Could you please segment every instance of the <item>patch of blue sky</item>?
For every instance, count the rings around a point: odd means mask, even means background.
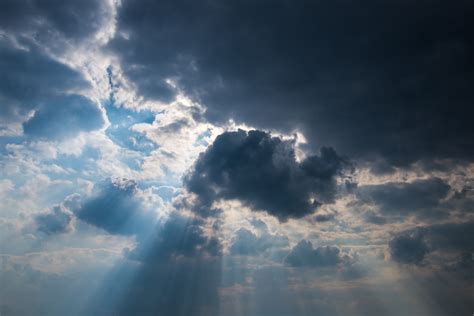
[[[211,132],[209,129],[199,134],[199,135],[196,140],[194,144],[192,144],[196,147],[201,146],[206,146],[206,147],[210,144],[206,141],[206,137],[207,138],[211,136]]]
[[[118,107],[112,102],[107,102],[104,107],[111,125],[106,129],[106,134],[113,142],[122,147],[131,150],[142,152],[145,154],[149,154],[154,150],[158,148],[158,146],[143,135],[137,132],[130,130],[132,126],[139,123],[152,124],[155,118],[155,114],[153,112],[146,110],[136,111],[122,107]]]
[[[158,195],[166,202],[171,202],[172,199],[181,193],[182,189],[182,183],[175,179],[164,177],[166,178],[159,181],[155,180],[144,180],[137,183],[138,187],[143,190],[151,188],[154,193]]]
[[[131,156],[124,156],[120,158],[120,161],[129,168],[136,171],[140,171],[141,170],[141,166],[143,162],[143,157],[139,156],[133,156],[135,155]]]
[[[60,155],[54,162],[66,170],[71,170],[76,172],[80,172],[89,169],[95,168],[96,162],[98,160],[102,157],[99,149],[89,146],[84,146],[80,155],[77,156],[73,155]]]

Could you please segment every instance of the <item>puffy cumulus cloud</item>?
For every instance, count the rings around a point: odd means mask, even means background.
[[[230,246],[230,253],[234,255],[257,255],[262,254],[268,251],[275,251],[279,249],[289,247],[289,242],[288,237],[283,235],[275,234],[269,234],[266,230],[259,236],[258,236],[249,230],[244,228],[241,228],[236,232],[231,245]]]
[[[148,207],[140,196],[137,183],[132,180],[124,179],[108,179],[103,183],[96,186],[93,194],[82,201],[72,208],[77,218],[92,225],[102,229],[112,234],[133,235],[138,235],[144,233],[148,233],[154,226],[158,217],[158,212]]]
[[[377,207],[382,217],[372,213],[367,214],[366,219],[370,222],[383,223],[383,216],[404,216],[413,214],[422,217],[428,217],[445,216],[449,213],[443,206],[446,198],[452,187],[443,180],[435,177],[433,178],[415,180],[411,182],[388,182],[383,184],[359,186],[355,191],[358,199],[358,203],[369,205],[373,205]]]
[[[283,221],[292,218],[300,218],[313,212],[322,204],[333,202],[337,189],[337,177],[341,175],[344,169],[348,165],[346,160],[340,156],[331,148],[323,147],[319,156],[315,155],[309,156],[300,162],[296,160],[294,142],[284,140],[278,137],[272,137],[269,133],[253,130],[248,132],[240,130],[235,132],[226,132],[218,136],[213,143],[204,153],[200,155],[190,173],[185,176],[184,182],[188,191],[193,193],[198,197],[192,209],[202,215],[213,214],[212,203],[220,199],[228,200],[236,199],[248,205],[256,210],[264,210]]]
[[[51,235],[68,232],[72,229],[71,227],[71,223],[73,216],[64,206],[61,205],[53,207],[51,212],[43,214],[35,215],[35,221],[38,231],[47,235]]]
[[[291,251],[285,259],[285,262],[291,266],[298,267],[310,266],[311,267],[335,267],[342,261],[339,248],[332,246],[318,247],[314,248],[311,242],[305,240],[301,240]]]
[[[474,64],[471,59],[474,43],[470,34],[474,13],[469,1],[443,1],[436,6],[423,2],[397,1],[370,1],[364,8],[348,1],[322,2],[301,2],[275,1],[269,2],[237,1],[221,4],[210,1],[196,3],[192,1],[129,1],[123,1],[117,19],[117,35],[110,43],[110,48],[118,56],[125,75],[135,83],[140,94],[146,97],[166,101],[173,97],[173,89],[165,83],[171,77],[178,86],[208,107],[206,116],[213,121],[223,121],[233,118],[259,128],[278,128],[290,131],[300,125],[310,140],[333,146],[340,152],[362,158],[382,157],[388,164],[403,166],[420,159],[451,158],[471,160],[474,150],[471,140],[474,134],[471,122],[473,96],[471,87]]]

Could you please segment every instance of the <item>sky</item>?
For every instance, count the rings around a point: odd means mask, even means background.
[[[474,311],[474,95],[474,4],[471,0],[447,1],[370,0],[362,3],[352,1],[282,0],[0,0],[0,315],[148,315],[273,316],[404,315],[425,316],[471,315]]]

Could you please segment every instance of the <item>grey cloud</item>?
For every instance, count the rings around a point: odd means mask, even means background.
[[[55,139],[71,137],[76,135],[82,131],[96,130],[103,126],[104,122],[101,112],[96,104],[84,97],[77,95],[67,95],[46,100],[43,105],[35,111],[34,115],[27,121],[23,125],[24,134],[34,138],[44,138]]]
[[[125,286],[121,285],[111,291],[109,284],[115,281],[114,277],[104,283],[104,288],[95,300],[97,306],[113,303],[108,309],[119,315],[128,315],[132,314],[147,315],[217,315],[219,304],[218,289],[221,278],[221,246],[218,240],[212,236],[207,236],[203,229],[204,224],[202,220],[181,215],[175,212],[161,222],[154,226],[152,231],[138,239],[139,243],[135,249],[125,252],[125,256],[130,262],[139,261],[140,265],[134,265],[133,271],[129,273],[130,279]],[[124,264],[117,267],[117,275],[123,278],[123,274],[129,271],[128,264]]]
[[[158,262],[145,262],[138,266],[124,265],[117,267],[116,271],[106,279],[101,290],[97,292],[87,314],[100,314],[105,310],[116,315],[172,315],[183,316],[187,315],[210,316],[219,314],[219,294],[218,290],[221,280],[221,261],[215,258],[168,258],[168,260],[162,260]],[[123,284],[124,277],[129,278]],[[112,288],[109,284],[115,284]]]
[[[35,111],[33,117],[23,124],[25,134],[29,136],[56,139],[75,135],[79,132],[99,129],[104,123],[101,112],[96,104],[90,100],[71,91],[77,92],[89,88],[89,84],[78,72],[48,56],[34,45],[26,49],[14,48],[9,41],[0,39],[0,93],[0,125],[7,125],[13,122],[20,122],[25,121],[30,112]]]
[[[474,279],[474,260],[473,253],[471,252],[464,252],[460,254],[455,262],[451,264],[446,266],[446,270],[450,272],[455,272],[459,273],[464,277],[471,280]]]
[[[221,246],[218,240],[214,237],[206,235],[203,230],[204,222],[200,219],[192,218],[174,213],[162,223],[157,225],[152,233],[144,239],[142,238],[138,247],[129,253],[129,258],[150,263],[157,262],[166,261],[172,258],[182,256],[190,258],[209,257],[219,256],[221,252]]]
[[[0,123],[4,129],[13,124],[24,122],[30,112],[34,110],[37,115],[23,126],[31,133],[46,138],[58,138],[66,136],[74,136],[77,132],[98,129],[104,124],[99,108],[90,100],[79,101],[84,90],[90,88],[90,84],[83,78],[81,74],[58,60],[57,56],[61,56],[69,49],[87,39],[94,40],[95,35],[102,30],[112,19],[114,12],[112,2],[99,0],[69,1],[6,0],[0,3],[0,114]]]
[[[389,246],[392,259],[396,261],[401,263],[414,264],[421,264],[425,257],[428,253],[429,249],[424,240],[422,234],[413,234],[411,235],[403,235],[397,236],[390,241]]]
[[[363,6],[347,1],[320,2],[256,1],[237,1],[218,3],[211,1],[197,2],[184,1],[124,1],[118,16],[118,30],[127,36],[117,36],[108,46],[118,56],[126,76],[134,82],[143,96],[168,101],[176,92],[164,82],[169,78],[174,79],[182,89],[208,107],[207,118],[217,123],[231,118],[262,128],[277,128],[290,131],[297,127],[303,130],[313,143],[331,145],[339,152],[358,158],[387,161],[384,171],[391,170],[390,165],[405,166],[420,159],[449,158],[471,160],[474,155],[472,113],[473,47],[472,35],[474,10],[469,1],[443,1],[434,6],[427,2],[399,1],[371,1]]]
[[[52,235],[60,233],[64,233],[71,230],[71,223],[73,216],[70,212],[62,206],[54,206],[51,212],[35,216],[35,221],[36,227],[38,231],[47,235]]]
[[[125,261],[119,262],[87,308],[88,314],[95,314],[105,308],[114,314],[123,315],[135,314],[144,315],[216,315],[218,307],[218,287],[220,283],[221,255],[221,245],[217,238],[204,232],[205,222],[201,219],[187,216],[176,211],[172,212],[169,216],[158,221],[155,214],[145,206],[138,193],[139,189],[134,181],[125,179],[106,180],[95,188],[96,193],[80,202],[75,195],[66,201],[79,219],[113,234],[136,236],[137,246],[133,249],[124,249]],[[117,284],[112,289],[108,286],[112,283]]]
[[[336,216],[336,214],[334,213],[325,213],[323,214],[316,214],[313,219],[317,222],[327,222],[333,220]]]
[[[286,258],[285,262],[291,266],[296,267],[303,267],[307,266],[312,267],[335,267],[342,261],[339,248],[331,246],[319,247],[314,248],[311,242],[305,240],[301,240],[291,251]]]
[[[446,198],[451,188],[446,182],[439,178],[431,178],[427,179],[423,179],[410,182],[390,182],[385,184],[360,186],[356,189],[356,195],[362,204],[372,204],[378,206],[381,214],[396,216],[414,214],[421,217],[425,216],[436,216],[439,212],[447,214],[446,210],[442,209],[442,200]],[[378,221],[375,214],[369,214],[367,219]]]
[[[79,73],[69,67],[50,58],[34,46],[26,50],[13,47],[10,43],[5,40],[0,39],[0,66],[2,70],[0,74],[1,83],[0,86],[0,99],[2,103],[1,114],[2,118],[9,118],[25,114],[50,98],[55,96],[59,93],[73,89],[83,89],[88,87],[89,85]]]
[[[258,236],[253,233],[245,228],[241,228],[236,232],[231,245],[230,250],[231,254],[238,255],[255,255],[262,254],[269,249],[270,251],[287,247],[289,244],[288,237],[281,235],[276,235],[265,232]]]
[[[79,219],[92,225],[103,229],[111,234],[138,235],[148,233],[154,226],[157,218],[153,211],[145,207],[142,200],[137,195],[137,184],[133,180],[125,179],[109,179],[97,186],[93,195],[83,200],[73,211]]]
[[[63,1],[57,0],[42,1],[40,0],[5,0],[0,3],[0,28],[12,34],[19,35],[30,35],[43,44],[56,45],[58,40],[62,37],[68,40],[82,40],[98,32],[112,16],[112,7],[110,7],[108,1],[94,0],[85,0],[81,1],[67,0]]]
[[[144,315],[190,315],[216,315],[218,306],[218,286],[220,282],[220,265],[221,245],[216,237],[207,235],[204,229],[205,223],[202,219],[186,216],[175,211],[166,218],[157,221],[156,214],[144,205],[136,182],[126,179],[109,180],[97,185],[92,195],[82,200],[75,195],[70,197],[65,203],[73,209],[78,219],[105,230],[111,234],[136,235],[137,246],[133,249],[124,249],[124,261],[118,262],[103,284],[85,310],[86,315],[101,313],[105,308],[114,314],[123,315],[135,314]],[[117,284],[111,290],[111,283]]]
[[[425,229],[424,233],[430,245],[434,249],[439,249],[445,251],[467,251],[474,252],[474,222],[470,221],[471,222],[457,223],[448,223],[433,225]]]
[[[70,207],[78,219],[104,230],[111,234],[126,235],[136,235],[138,243],[136,248],[127,252],[127,258],[145,262],[158,261],[181,256],[189,257],[212,256],[219,256],[221,252],[221,245],[215,237],[206,235],[203,228],[206,224],[203,219],[187,216],[175,211],[165,218],[158,220],[157,213],[144,203],[144,199],[140,195],[137,183],[133,180],[122,178],[109,179],[95,186],[93,194],[81,200],[76,194],[71,196],[63,203]]]
[[[456,253],[460,254],[468,252],[474,252],[474,222],[453,223],[446,223],[420,227],[399,233],[390,241],[389,246],[393,259],[398,262],[416,264],[421,264],[427,255],[435,251],[439,252],[442,256],[451,253]]]
[[[191,171],[185,177],[184,182],[187,189],[196,195],[198,199],[193,208],[197,213],[204,215],[213,214],[212,203],[220,199],[237,199],[257,210],[263,210],[283,221],[289,218],[299,218],[314,212],[321,204],[333,202],[337,191],[336,178],[341,175],[349,164],[332,149],[324,147],[319,155],[308,156],[301,162],[296,161],[294,142],[283,140],[261,131],[251,131],[247,132],[240,130],[236,132],[226,132],[218,136],[212,145],[199,157]]]

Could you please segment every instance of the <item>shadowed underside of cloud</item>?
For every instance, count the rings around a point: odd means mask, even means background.
[[[14,47],[12,43],[4,39],[0,39],[0,61],[1,73],[0,96],[2,104],[1,111],[2,118],[13,118],[17,115],[23,115],[59,93],[72,89],[76,89],[87,88],[89,84],[84,80],[80,74],[69,67],[54,60],[43,53],[37,46],[33,45],[28,48],[22,49]],[[26,42],[27,46],[31,42]]]
[[[394,236],[389,245],[390,252],[393,260],[401,263],[412,264],[422,264],[427,255],[434,251],[438,251],[443,255],[449,253],[470,253],[474,252],[474,222],[466,222],[464,223],[452,223],[438,224],[424,227],[420,227],[412,230],[402,232]]]
[[[347,161],[330,148],[323,147],[319,156],[309,156],[299,163],[296,159],[293,141],[286,141],[264,132],[255,130],[247,132],[240,130],[236,132],[226,132],[218,136],[212,145],[199,157],[190,173],[186,175],[184,181],[186,188],[197,196],[197,202],[193,206],[193,210],[202,215],[213,214],[212,203],[221,199],[227,200],[236,199],[256,210],[263,210],[283,221],[292,218],[299,218],[314,212],[321,204],[333,202],[337,189],[336,179],[348,165]]]
[[[83,200],[76,199],[66,204],[72,208],[77,218],[112,234],[136,236],[137,245],[133,250],[126,249],[124,253],[127,260],[118,264],[110,276],[111,280],[106,280],[88,307],[92,315],[105,308],[114,314],[123,315],[137,314],[142,315],[216,315],[218,308],[218,295],[217,290],[220,283],[220,264],[221,246],[217,238],[207,235],[203,228],[205,224],[203,220],[182,215],[176,212],[171,213],[167,218],[157,221],[155,213],[146,207],[139,195],[139,189],[134,181],[126,179],[106,180],[95,188],[95,193]],[[109,285],[116,282],[115,277],[122,281],[111,289]]]
[[[474,155],[472,114],[474,67],[473,59],[474,41],[470,31],[474,28],[474,8],[469,1],[441,1],[435,6],[428,2],[398,1],[370,1],[363,6],[342,0],[328,2],[302,1],[232,1],[224,3],[187,1],[131,1],[124,1],[118,17],[118,30],[127,36],[116,36],[109,46],[118,56],[125,74],[135,84],[142,95],[152,99],[169,100],[173,95],[173,88],[165,83],[168,78],[173,78],[181,88],[208,107],[207,119],[219,122],[232,118],[260,128],[277,128],[290,131],[299,126],[312,141],[333,146],[339,152],[364,159],[382,157],[390,164],[404,166],[420,159],[453,158],[471,160]]]
[[[81,95],[92,85],[77,71],[57,59],[66,52],[80,43],[87,41],[93,42],[98,37],[104,37],[110,30],[106,29],[114,13],[112,1],[91,0],[71,1],[4,0],[0,5],[0,128],[11,132],[13,124],[25,122],[32,110],[36,115],[23,125],[26,136],[54,139],[74,136],[79,132],[99,129],[104,123],[101,112],[96,104]]]
[[[390,241],[389,246],[391,254],[392,259],[396,261],[401,263],[414,264],[419,264],[422,262],[429,251],[428,247],[422,238],[422,235],[418,234],[413,235],[403,235],[397,236]]]
[[[446,182],[439,178],[429,178],[407,182],[392,182],[376,185],[371,185],[361,186],[356,189],[356,194],[360,203],[366,204],[378,206],[381,216],[399,216],[416,215],[419,217],[433,217],[447,215],[449,211],[441,208],[443,199],[446,198],[451,188]],[[369,218],[369,220],[375,220],[375,218]]]
[[[33,138],[40,138],[57,139],[71,137],[82,131],[96,130],[103,126],[104,122],[101,112],[96,104],[90,100],[82,96],[76,95],[66,95],[50,99],[42,104],[35,112],[32,118],[23,123],[24,134]]]
[[[219,304],[217,288],[220,284],[221,270],[220,260],[221,248],[219,241],[214,237],[206,235],[203,230],[203,222],[198,219],[190,218],[174,213],[164,223],[158,224],[147,238],[141,238],[138,246],[127,254],[127,259],[140,261],[141,265],[114,307],[120,315],[138,314],[143,315],[216,315]]]
[[[92,35],[100,31],[101,29],[111,16],[112,12],[109,1],[93,0],[84,0],[80,1],[70,0],[55,1],[27,0],[3,0],[0,4],[0,28],[8,31],[12,34],[19,35],[33,35],[36,41],[53,46],[57,46],[59,41],[64,38],[70,40],[83,40]]]
[[[35,222],[37,230],[47,235],[51,235],[59,233],[64,233],[70,231],[71,227],[71,223],[73,215],[66,210],[63,206],[55,206],[50,213],[40,214],[35,217]]]
[[[146,239],[142,239],[136,249],[130,252],[128,256],[131,259],[145,262],[151,264],[158,262],[166,261],[178,257],[185,257],[197,259],[203,257],[215,257],[221,255],[221,246],[218,240],[212,236],[206,236],[203,230],[204,223],[201,219],[191,218],[174,213],[162,223],[157,225],[154,230]]]
[[[0,74],[0,127],[17,122],[23,122],[24,135],[34,138],[59,139],[73,136],[82,131],[96,130],[103,126],[104,120],[97,104],[85,97],[74,93],[88,88],[89,84],[78,72],[46,55],[35,43],[25,39],[25,48],[14,47],[13,42],[0,38],[0,66],[2,70]],[[28,115],[34,110],[34,115],[28,119]]]
[[[137,195],[137,184],[133,180],[123,179],[109,179],[95,188],[97,192],[74,207],[73,211],[77,217],[81,220],[106,231],[112,234],[129,235],[138,235],[143,233],[147,233],[154,227],[157,218],[155,213],[143,205],[142,201]]]

